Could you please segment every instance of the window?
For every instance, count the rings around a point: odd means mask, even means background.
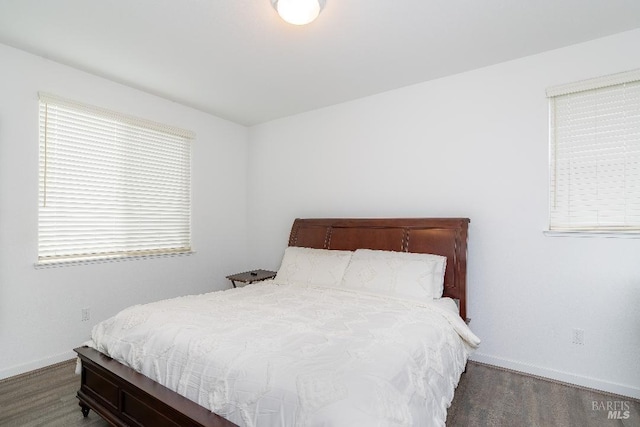
[[[44,94],[39,95],[39,147],[40,151],[39,180],[38,264],[88,260],[183,253],[191,251],[191,141],[195,136],[190,132]]]
[[[640,232],[640,70],[623,73],[547,89],[550,105],[550,231],[614,232]]]

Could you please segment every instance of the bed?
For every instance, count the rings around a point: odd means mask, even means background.
[[[444,425],[446,411],[469,354],[479,341],[466,326],[466,267],[468,218],[398,218],[390,219],[295,219],[283,263],[275,279],[239,289],[185,297],[129,308],[93,328],[92,341],[77,349],[82,380],[77,396],[84,416],[92,409],[114,426],[137,426],[396,425]],[[358,285],[370,270],[358,269],[351,253],[361,254],[360,266],[368,265],[368,257],[402,254],[433,254],[434,272],[441,265],[444,278],[441,282],[443,298],[427,304],[353,289],[339,289],[319,283],[296,283],[286,274],[285,260],[306,251],[316,257],[330,255],[332,265],[314,276],[339,282],[350,274]],[[153,335],[160,346],[135,347],[131,342]],[[149,332],[153,327],[172,337],[164,342]],[[333,274],[334,259],[341,259],[346,271]],[[115,331],[133,331],[135,338],[116,336]],[[406,389],[410,398],[403,397],[396,389]],[[195,330],[207,332],[195,340]],[[215,320],[206,317],[214,310]],[[431,328],[431,322],[444,325]]]

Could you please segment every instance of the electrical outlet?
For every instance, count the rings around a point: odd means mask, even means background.
[[[86,321],[90,320],[90,309],[88,308],[82,308],[81,311],[81,321]]]
[[[576,328],[575,327],[572,331],[572,343],[576,345],[584,345],[584,330]]]

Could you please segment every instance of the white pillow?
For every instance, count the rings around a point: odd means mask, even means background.
[[[343,277],[342,288],[360,291],[397,298],[407,299],[422,302],[426,302],[442,297],[446,262],[446,257],[438,255],[362,249],[358,249],[354,253]]]
[[[285,283],[302,284],[327,287],[340,287],[344,273],[354,252],[348,251],[317,249],[291,246],[286,248],[284,256],[280,267],[274,280]]]

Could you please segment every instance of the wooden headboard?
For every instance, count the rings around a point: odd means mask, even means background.
[[[469,219],[465,218],[399,218],[377,219],[299,219],[294,220],[289,239],[289,246],[294,246],[338,250],[371,249],[436,254],[446,256],[447,261],[444,284],[444,296],[457,299],[459,303],[460,316],[466,320],[466,273],[467,239]]]

